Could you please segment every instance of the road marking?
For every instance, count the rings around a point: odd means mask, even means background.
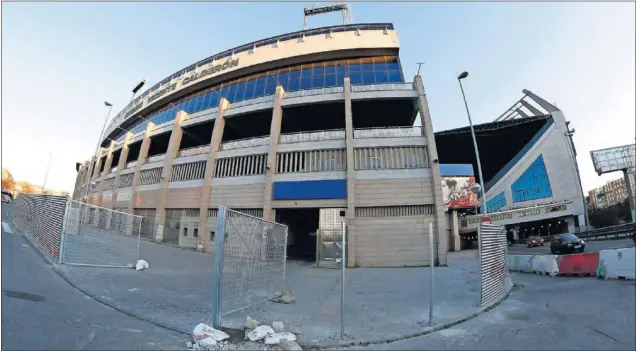
[[[5,222],[2,222],[2,227],[3,231],[9,234],[13,234],[13,232],[9,224]]]

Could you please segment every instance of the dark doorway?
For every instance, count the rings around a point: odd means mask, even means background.
[[[319,223],[320,213],[319,208],[304,208],[302,209],[276,209],[276,222],[288,225],[288,240],[287,257],[291,259],[316,262],[316,233],[319,227]]]

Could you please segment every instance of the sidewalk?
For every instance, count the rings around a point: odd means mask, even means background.
[[[142,241],[141,246],[141,258],[149,261],[150,269],[143,271],[128,269],[81,267],[62,265],[55,270],[77,288],[107,304],[127,313],[188,334],[198,322],[209,322],[211,314],[213,255]],[[429,267],[417,268],[360,268],[347,270],[345,305],[345,330],[350,342],[375,342],[395,339],[423,331],[428,325],[429,287]],[[265,303],[225,316],[223,320],[224,326],[242,329],[246,315],[265,323],[280,321],[301,331],[299,343],[304,346],[334,345],[340,332],[341,271],[314,267],[309,263],[289,261],[287,265],[287,285],[285,290],[296,292],[296,304]],[[461,252],[457,254],[449,253],[449,266],[435,268],[435,288],[434,325],[458,322],[478,312],[479,288],[479,270],[476,252]]]

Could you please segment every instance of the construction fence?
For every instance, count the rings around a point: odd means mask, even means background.
[[[286,268],[287,226],[252,216],[220,206],[218,213],[214,260],[212,322],[215,327],[221,327],[221,316],[253,306],[271,299],[284,290],[285,286]]]
[[[75,201],[62,196],[23,194],[16,198],[13,214],[14,222],[17,227],[42,253],[55,262],[72,265],[81,265],[111,267],[133,267],[139,258],[139,243],[141,227],[143,217]]]
[[[480,238],[479,252],[480,262],[480,305],[485,306],[499,300],[513,285],[508,273],[508,256],[506,230],[504,226],[484,222],[480,224],[478,234]]]

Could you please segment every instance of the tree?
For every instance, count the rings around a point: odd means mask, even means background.
[[[16,183],[16,190],[20,193],[27,194],[31,194],[36,192],[36,191],[35,187],[31,184],[25,181],[21,181]]]
[[[2,189],[11,192],[13,192],[15,188],[15,182],[12,175],[11,174],[7,169],[3,168],[2,169]]]

